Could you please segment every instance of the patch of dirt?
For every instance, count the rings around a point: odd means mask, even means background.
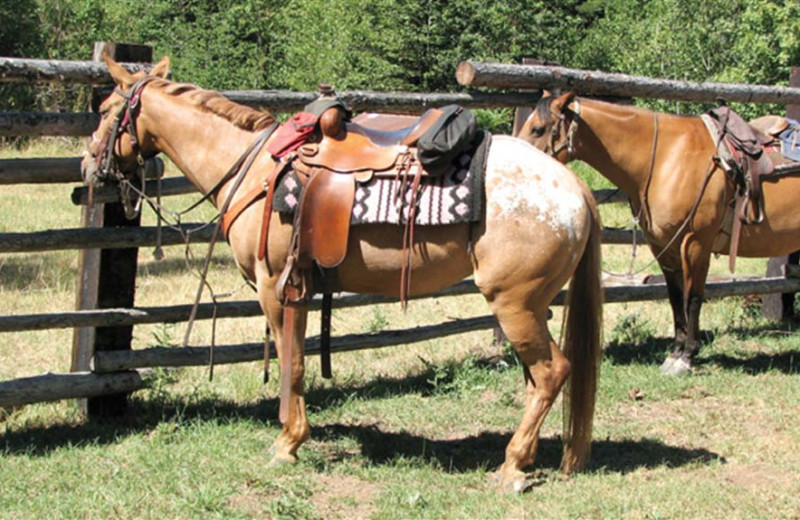
[[[314,479],[315,483],[313,496],[309,500],[315,506],[315,511],[321,518],[330,519],[338,519],[357,520],[370,518],[376,509],[374,502],[381,492],[380,486],[349,475],[315,475]]]
[[[722,477],[727,481],[742,488],[758,492],[769,491],[770,493],[781,494],[790,491],[794,486],[796,479],[796,475],[778,467],[766,464],[731,464],[725,466],[722,473]]]
[[[255,486],[251,482],[247,482],[242,486],[242,490],[237,494],[232,496],[228,501],[228,505],[232,508],[243,513],[248,516],[253,517],[257,517],[264,516],[267,511],[267,506],[274,500],[278,498],[280,494],[278,490],[268,492]]]
[[[713,450],[732,463],[759,463],[772,457],[778,457],[783,460],[800,462],[800,453],[796,449],[796,439],[793,432],[785,431],[785,426],[774,420],[770,413],[770,404],[757,399],[752,404],[738,404],[715,396],[696,398],[708,392],[701,387],[694,387],[685,392],[682,399],[664,402],[650,402],[646,400],[624,403],[617,411],[616,418],[639,423],[642,435],[658,438],[671,445]]]

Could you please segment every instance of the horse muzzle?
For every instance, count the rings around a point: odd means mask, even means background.
[[[98,173],[99,172],[98,161],[96,157],[92,155],[87,151],[85,151],[80,166],[81,173],[83,181],[86,184],[96,185],[101,183]]]

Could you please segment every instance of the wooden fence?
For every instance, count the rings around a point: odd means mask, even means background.
[[[210,347],[130,349],[132,327],[140,324],[187,321],[192,306],[188,304],[146,308],[134,306],[137,248],[156,245],[156,230],[125,219],[113,190],[96,190],[90,207],[85,187],[73,188],[72,201],[83,210],[83,227],[27,233],[0,233],[0,253],[24,253],[69,249],[80,251],[77,310],[46,314],[0,316],[0,332],[62,328],[74,328],[72,372],[67,374],[49,374],[0,382],[0,407],[77,397],[88,415],[114,415],[124,411],[129,393],[147,385],[147,368],[209,364]],[[22,82],[57,81],[91,84],[107,91],[109,79],[99,57],[104,50],[119,60],[134,62],[125,65],[131,70],[144,68],[151,59],[151,50],[147,47],[97,43],[94,62],[73,62],[0,58],[0,81]],[[358,92],[340,92],[345,100],[359,110],[419,113],[432,106],[458,103],[471,108],[530,107],[538,100],[538,92],[433,94]],[[333,339],[332,351],[338,352],[397,345],[494,327],[496,321],[489,315],[411,329],[349,335]],[[90,135],[99,121],[96,112],[74,114],[0,113],[0,136]],[[80,182],[79,158],[0,159],[0,184]],[[800,280],[774,276],[766,278],[712,281],[707,288],[707,298],[758,293],[769,294],[800,290]],[[312,99],[315,94],[278,91],[224,91],[229,98],[250,105],[264,105],[277,112],[295,112]],[[606,302],[624,302],[667,299],[664,284],[607,286],[605,292]],[[263,356],[263,343],[215,347],[214,362],[220,364],[257,360]],[[262,315],[256,301],[221,302],[217,307],[216,317],[248,317]],[[338,308],[387,302],[391,299],[348,294],[337,300]],[[163,197],[195,191],[184,179],[166,179],[162,187]],[[603,238],[605,244],[631,244],[632,232],[606,228]],[[477,293],[477,288],[467,279],[432,296],[451,296]],[[184,244],[181,232],[163,229],[162,245]],[[214,312],[212,304],[201,304],[198,310],[197,319],[210,319]],[[595,195],[604,202],[625,201],[609,190]],[[318,338],[308,338],[307,353],[318,353]],[[193,235],[193,241],[200,243],[210,241],[210,231]],[[156,163],[149,166],[153,176],[161,174]],[[562,290],[554,303],[561,306],[565,295]],[[320,301],[313,301],[312,309],[319,308]]]

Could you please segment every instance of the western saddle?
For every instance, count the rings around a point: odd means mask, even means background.
[[[266,258],[273,195],[278,182],[290,170],[294,170],[303,186],[299,204],[294,214],[293,234],[285,266],[276,285],[277,296],[284,306],[283,345],[281,356],[281,395],[280,418],[284,423],[288,415],[288,398],[291,381],[291,347],[296,304],[308,301],[315,292],[323,292],[320,350],[323,377],[330,378],[330,322],[332,294],[339,289],[335,269],[345,259],[356,184],[366,182],[376,176],[389,177],[400,181],[401,187],[396,194],[398,205],[409,200],[402,246],[404,252],[401,273],[400,297],[404,307],[410,291],[410,258],[413,241],[415,211],[422,177],[431,175],[421,167],[415,148],[421,136],[433,128],[442,115],[440,109],[430,109],[418,118],[407,116],[364,114],[352,120],[350,110],[336,98],[333,90],[320,87],[321,97],[304,110],[318,117],[315,130],[304,142],[294,144],[290,150],[269,150],[280,160],[272,172],[267,172],[261,184],[239,199],[223,217],[223,229],[225,233],[245,208],[262,197],[266,197],[259,248],[259,259]]]
[[[779,135],[789,127],[790,123],[786,118],[775,115],[765,116],[746,122],[736,113],[725,106],[720,106],[701,116],[717,145],[716,160],[728,174],[736,187],[731,207],[723,218],[723,232],[714,245],[720,248],[727,239],[725,235],[730,234],[729,255],[729,269],[734,272],[742,223],[750,225],[762,222],[764,217],[761,184],[763,180],[798,173],[798,164],[777,153],[769,153],[769,149],[775,145]],[[721,146],[723,142],[728,146]]]

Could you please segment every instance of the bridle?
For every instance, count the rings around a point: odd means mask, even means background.
[[[136,173],[142,173],[146,157],[142,155],[136,123],[140,108],[140,100],[142,92],[147,84],[156,78],[152,76],[145,76],[135,82],[127,93],[115,87],[114,92],[124,98],[124,102],[118,109],[111,127],[102,139],[97,139],[96,133],[92,135],[92,143],[99,143],[99,150],[96,155],[100,157],[97,169],[94,173],[94,179],[84,179],[87,183],[111,180],[121,181],[132,176],[131,171],[125,172],[120,167],[118,154],[114,150],[120,147],[120,139],[126,132],[129,136],[131,146],[136,156]]]
[[[556,121],[549,125],[549,129],[548,142],[544,152],[553,157],[559,154],[562,150],[566,149],[568,154],[568,161],[575,158],[575,148],[574,144],[575,134],[577,133],[581,110],[579,101],[577,98],[572,101],[573,109],[569,109],[572,114],[572,118],[562,140],[561,138],[562,130],[566,123],[566,115],[565,111],[561,111]]]
[[[140,108],[140,100],[142,92],[147,84],[154,80],[154,76],[146,76],[136,81],[126,93],[119,88],[115,88],[114,92],[125,100],[117,110],[112,124],[109,130],[101,140],[97,138],[96,132],[92,134],[92,144],[99,143],[98,150],[94,155],[99,158],[96,169],[92,173],[92,178],[83,178],[90,188],[90,200],[94,185],[110,181],[115,182],[119,189],[121,202],[127,218],[134,218],[139,212],[142,198],[135,195],[136,189],[130,181],[134,178],[139,178],[141,187],[145,184],[145,161],[148,157],[143,156],[139,141],[136,123]],[[120,165],[119,154],[121,150],[121,138],[126,132],[129,136],[130,144],[136,156],[135,169],[124,171]]]

